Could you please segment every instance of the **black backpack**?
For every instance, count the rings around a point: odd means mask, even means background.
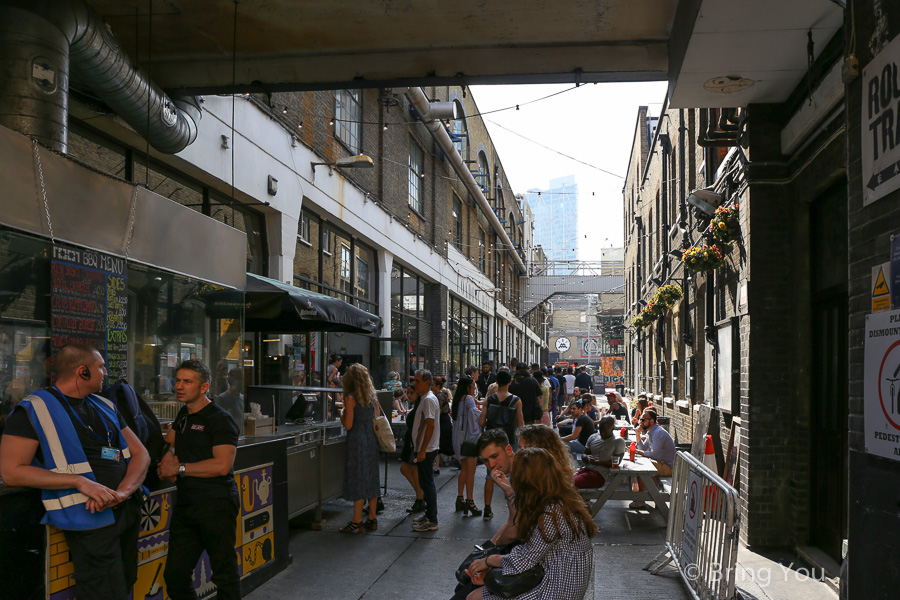
[[[486,429],[501,428],[517,425],[517,412],[516,403],[520,400],[518,396],[511,394],[503,401],[495,404],[489,403],[487,410],[486,423]],[[497,398],[496,393],[490,397]]]
[[[129,383],[124,378],[120,378],[116,383],[106,389],[103,395],[114,402],[128,427],[132,430],[148,451],[151,461],[145,483],[152,484],[156,478],[156,468],[164,453],[165,442],[158,419],[149,406]]]

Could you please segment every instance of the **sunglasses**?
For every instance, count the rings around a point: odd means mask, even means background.
[[[647,421],[651,421],[653,419],[647,418],[641,418],[640,421],[643,422]]]

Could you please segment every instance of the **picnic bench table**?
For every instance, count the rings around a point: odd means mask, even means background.
[[[670,498],[670,488],[660,489],[654,478],[658,472],[648,457],[636,456],[634,462],[623,459],[618,469],[610,469],[606,484],[601,488],[579,490],[583,498],[588,501],[592,515],[595,516],[608,500],[629,500],[634,501],[641,500],[654,502],[655,507],[667,522],[668,518],[668,502]],[[643,481],[646,489],[642,491],[633,491],[630,478],[635,477]]]

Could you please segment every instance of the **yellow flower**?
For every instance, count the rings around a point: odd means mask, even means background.
[[[726,230],[727,226],[725,222],[719,222],[718,225],[719,228],[724,230],[725,228]]]

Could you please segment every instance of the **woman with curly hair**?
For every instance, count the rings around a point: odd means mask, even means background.
[[[488,569],[501,569],[504,576],[521,573],[540,564],[544,570],[544,578],[534,589],[515,597],[520,600],[579,600],[584,598],[593,570],[593,554],[590,539],[596,533],[596,526],[583,501],[575,489],[570,476],[558,468],[557,462],[551,454],[542,448],[524,448],[517,453],[511,469],[512,501],[516,510],[515,522],[518,538],[523,542],[506,555],[493,555],[472,562],[468,571],[474,583],[482,585]],[[501,598],[483,587],[470,592],[466,600],[492,600]]]
[[[361,364],[356,363],[350,366],[342,379],[344,406],[340,419],[342,424],[347,431],[346,442],[345,474],[343,488],[343,498],[354,502],[354,518],[348,525],[340,529],[340,533],[355,533],[362,527],[372,531],[377,529],[376,509],[380,482],[378,469],[379,465],[378,444],[373,425],[374,418],[380,411],[375,392],[368,370]],[[365,500],[369,501],[368,520],[362,521],[363,504]]]
[[[569,476],[574,476],[574,469],[571,458],[571,455],[567,447],[561,440],[558,434],[550,427],[543,425],[532,424],[534,425],[527,425],[519,429],[519,444],[521,448],[541,448],[549,452],[553,458],[557,461],[559,468],[567,472]]]

